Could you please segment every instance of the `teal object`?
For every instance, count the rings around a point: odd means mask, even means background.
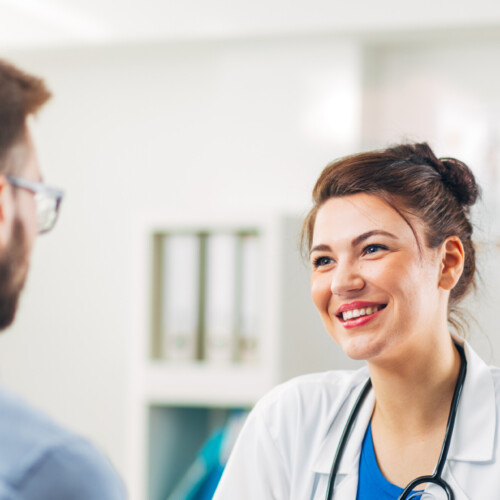
[[[198,453],[196,458],[183,477],[173,492],[168,496],[167,500],[200,500],[211,499],[222,473],[223,468],[219,459],[225,431],[219,428],[213,432]]]
[[[213,497],[224,470],[224,466],[217,464],[211,471],[206,479],[201,486],[200,491],[195,495],[195,500],[212,500]]]

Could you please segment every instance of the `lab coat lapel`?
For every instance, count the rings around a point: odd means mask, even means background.
[[[358,485],[359,463],[362,442],[373,411],[375,399],[372,389],[363,403],[351,432],[341,460],[335,482],[333,500],[356,500]],[[328,477],[339,442],[349,415],[358,396],[366,380],[365,378],[362,384],[356,387],[346,401],[338,416],[338,423],[334,423],[327,434],[313,467],[314,472],[324,474]],[[326,485],[324,490],[317,498],[323,498],[326,491]]]
[[[467,373],[462,394],[457,413],[456,421],[447,461],[443,471],[443,478],[450,486],[453,491],[455,500],[474,500],[464,491],[477,485],[466,485],[470,478],[466,475],[458,473],[457,468],[463,464],[472,467],[476,464],[489,463],[494,460],[496,439],[497,413],[494,382],[490,370],[482,360],[465,341],[458,339],[460,343],[464,345],[467,361]],[[426,491],[432,492],[437,499],[446,499],[446,495],[434,485],[430,485]]]
[[[490,371],[486,365],[465,341],[456,337],[453,339],[464,346],[467,362],[467,372],[455,424],[447,460],[443,472],[443,478],[450,486],[454,494],[455,500],[475,500],[466,494],[465,490],[468,477],[457,476],[454,472],[459,463],[467,462],[471,466],[475,463],[488,462],[494,459],[495,434],[497,415],[494,384]],[[441,488],[431,484],[425,490],[438,500],[446,500],[446,494]]]
[[[454,500],[474,500],[476,499],[471,499],[457,482],[454,477],[450,472],[449,466],[445,466],[443,473],[443,477],[450,487],[453,492]],[[430,484],[424,491],[434,500],[448,500],[446,493],[443,489],[434,484]],[[427,498],[426,495],[423,495],[422,499]]]
[[[497,419],[497,414],[494,385],[490,370],[466,342],[461,341],[464,345],[467,361],[467,372],[463,390],[457,413],[456,421],[447,461],[478,462],[486,462],[494,459],[495,431]]]

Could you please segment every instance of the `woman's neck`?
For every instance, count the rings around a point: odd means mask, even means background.
[[[399,366],[370,362],[370,372],[376,398],[374,412],[372,416],[372,432],[374,447],[380,469],[386,478],[394,484],[403,487],[416,477],[432,474],[438,461],[444,438],[452,399],[461,364],[460,355],[448,335],[445,341],[431,346],[421,343],[412,350],[412,357]]]
[[[449,335],[439,342],[435,342],[431,345],[424,345],[420,343],[404,361],[397,364],[370,362],[369,368],[376,399],[374,418],[394,432],[425,432],[437,425],[442,427],[443,419],[446,424],[451,401],[460,369],[460,356]]]

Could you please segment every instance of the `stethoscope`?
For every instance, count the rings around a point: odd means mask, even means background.
[[[413,491],[417,486],[426,483],[431,483],[435,484],[445,491],[448,500],[454,500],[454,495],[452,490],[448,483],[442,478],[442,473],[446,460],[451,441],[456,416],[459,402],[465,379],[467,367],[467,362],[465,356],[464,349],[460,344],[455,344],[461,359],[461,365],[452,400],[446,430],[445,436],[439,459],[435,470],[432,475],[418,477],[409,483],[398,498],[398,500],[403,500],[408,499],[410,494],[419,495]],[[367,380],[352,409],[342,434],[332,465],[325,500],[331,500],[333,493],[335,479],[340,461],[354,423],[365,398],[372,386],[371,379]]]

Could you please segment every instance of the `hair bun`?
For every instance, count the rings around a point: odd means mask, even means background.
[[[437,158],[432,150],[426,142],[413,144],[414,148],[412,158],[416,163],[425,164],[430,166],[439,173],[442,182],[451,192],[462,206],[469,207],[473,205],[478,199],[480,192],[473,173],[467,165],[463,162],[454,158],[449,157]]]
[[[461,205],[469,207],[473,205],[477,200],[479,196],[479,188],[476,182],[474,175],[468,166],[464,163],[454,158],[439,158],[438,163],[440,166],[438,170],[441,176],[443,182],[455,196]]]
[[[431,166],[440,176],[443,183],[455,197],[463,207],[470,207],[476,202],[479,196],[479,187],[471,170],[465,163],[455,158],[436,158],[433,151],[425,141],[418,144],[414,144],[414,152],[411,157],[415,162]]]

